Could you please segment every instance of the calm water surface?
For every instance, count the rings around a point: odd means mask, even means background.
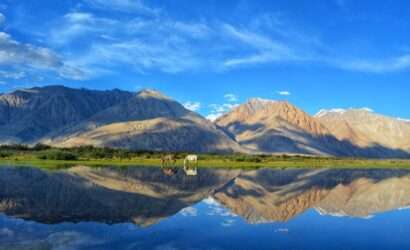
[[[0,249],[8,250],[19,249],[53,249],[60,250],[83,249],[255,249],[309,249],[318,250],[341,249],[395,249],[410,249],[410,190],[410,170],[281,170],[264,169],[251,171],[198,169],[197,175],[188,175],[182,170],[164,170],[152,168],[91,168],[80,166],[58,171],[46,171],[29,167],[13,168],[2,166],[0,170]]]

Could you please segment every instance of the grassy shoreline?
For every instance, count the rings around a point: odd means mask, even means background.
[[[97,166],[148,166],[157,167],[161,166],[161,157],[165,154],[156,152],[136,152],[123,149],[101,148],[97,148],[89,146],[73,148],[53,148],[43,145],[37,145],[33,147],[29,147],[24,145],[13,145],[9,146],[0,146],[0,166],[31,166],[50,169],[61,168],[78,165]],[[371,159],[319,157],[292,155],[254,155],[232,154],[228,155],[208,154],[199,154],[199,167],[218,168],[242,168],[246,169],[267,168],[410,168],[410,159],[385,159],[381,160]],[[175,156],[177,160],[176,167],[182,167],[184,157],[188,154],[184,153],[177,153]]]
[[[209,159],[199,160],[199,167],[208,168],[229,168],[236,169],[241,168],[246,169],[269,168],[371,168],[406,168],[410,169],[410,160],[380,160],[358,159],[328,159],[312,158],[308,159],[304,158],[303,159],[273,160],[263,162],[231,161],[233,160]],[[147,159],[142,158],[138,159],[90,159],[68,160],[45,160],[29,158],[25,157],[25,158],[0,159],[0,166],[28,166],[51,169],[56,169],[69,167],[79,165],[84,165],[92,167],[104,167],[113,166],[124,167],[128,166],[141,167],[161,167],[161,162],[159,158]],[[176,167],[183,167],[183,160],[177,160]]]

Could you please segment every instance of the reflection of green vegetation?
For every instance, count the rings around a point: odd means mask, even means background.
[[[0,146],[0,165],[7,165],[22,166],[27,165],[45,168],[58,168],[76,165],[101,166],[160,166],[162,154],[153,152],[136,152],[123,149],[101,148],[97,148],[89,146],[73,148],[64,148],[58,149],[39,144],[33,147],[29,147],[20,145],[8,146]],[[199,167],[236,168],[259,168],[263,167],[282,168],[295,168],[324,167],[328,168],[333,167],[342,168],[410,168],[410,160],[379,160],[363,159],[341,158],[276,155],[246,155],[238,154],[226,155],[204,154],[199,156]],[[182,167],[184,158],[188,154],[182,153],[176,153],[177,165]]]

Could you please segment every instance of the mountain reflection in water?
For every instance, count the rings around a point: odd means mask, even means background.
[[[187,176],[181,169],[172,174],[157,168],[130,167],[126,168],[93,168],[79,166],[51,172],[29,167],[14,168],[0,167],[0,228],[0,249],[46,249],[87,249],[284,249],[408,249],[410,245],[410,216],[405,208],[410,206],[410,170],[291,169],[287,170],[262,169],[253,171],[212,169],[199,169],[197,176]],[[249,239],[244,243],[238,242],[245,237]],[[337,245],[338,240],[345,245]]]

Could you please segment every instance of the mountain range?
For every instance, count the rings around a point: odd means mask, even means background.
[[[187,109],[180,103],[154,90],[143,90],[136,93],[116,89],[104,91],[68,88],[63,86],[48,86],[23,89],[0,95],[0,144],[22,143],[27,144],[43,143],[59,147],[67,147],[89,145],[151,151],[213,153],[286,154],[298,154],[332,156],[393,158],[410,157],[410,122],[377,114],[367,109],[346,109],[322,110],[313,117],[287,101],[276,101],[254,98],[228,112],[212,122],[198,114]]]
[[[410,180],[407,171],[381,170],[295,170],[276,171],[271,169],[259,169],[261,170],[243,172],[228,184],[217,190],[214,194],[215,199],[236,214],[255,224],[276,221],[286,222],[312,207],[322,215],[328,215],[340,217],[344,216],[366,218],[382,212],[398,209],[405,209],[410,204],[410,200],[407,195],[410,190],[408,185]]]
[[[81,166],[53,171],[46,171],[36,168],[0,168],[0,212],[17,218],[49,224],[86,221],[100,222],[109,224],[131,222],[144,227],[152,225],[206,199],[210,202],[220,204],[234,214],[253,224],[288,221],[313,208],[322,215],[368,218],[382,212],[410,208],[410,170],[366,169],[362,170],[340,169],[293,169],[281,170],[269,169],[247,170],[201,169],[198,176],[186,176],[181,170],[171,177],[165,174],[158,168],[136,168],[130,167],[118,168],[114,167],[100,168]]]

